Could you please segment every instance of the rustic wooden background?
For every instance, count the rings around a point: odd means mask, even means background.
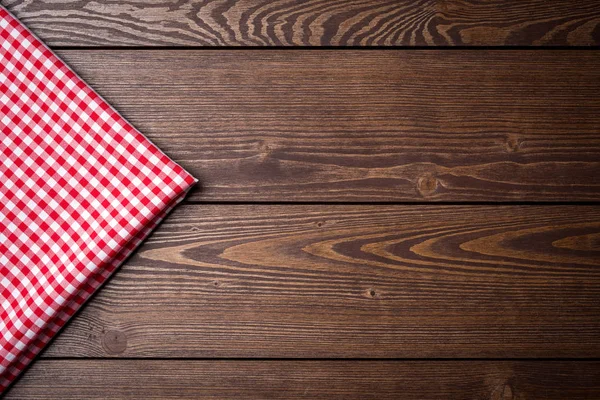
[[[539,0],[0,0],[139,129],[202,182],[70,324],[6,395],[11,399],[158,398],[589,399],[600,399],[600,49],[600,0],[555,1]]]

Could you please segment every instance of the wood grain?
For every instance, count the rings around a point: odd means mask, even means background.
[[[118,1],[60,0],[49,2],[22,0],[1,0],[3,4],[49,44],[57,46],[173,46],[457,46],[502,45],[571,46],[596,46],[600,44],[600,0],[559,1],[535,0],[305,0],[189,0],[176,2],[163,0],[134,0]]]
[[[201,184],[189,199],[197,201],[511,201],[595,201],[600,200],[600,52],[570,51],[296,51],[290,50],[256,51],[72,51],[59,52],[69,64],[169,155],[193,172]]]
[[[327,361],[292,360],[288,361],[212,360],[169,361],[141,360],[41,360],[33,366],[7,395],[6,399],[132,399],[234,399],[296,399],[300,398],[323,399],[488,399],[493,400],[542,398],[546,400],[559,399],[596,399],[600,397],[600,362],[523,361]]]
[[[44,355],[56,357],[261,357],[458,358],[600,357],[600,208],[589,206],[348,206],[186,205],[177,209],[57,339]]]

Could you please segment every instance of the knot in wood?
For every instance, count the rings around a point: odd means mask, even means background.
[[[127,339],[126,334],[122,332],[117,330],[109,330],[104,334],[102,341],[103,346],[109,354],[120,354],[124,352],[127,347]]]
[[[417,188],[420,194],[425,197],[429,196],[433,194],[437,191],[439,183],[437,179],[430,175],[419,178],[417,184]]]
[[[518,152],[520,147],[520,141],[517,137],[510,135],[507,137],[506,144],[506,148],[508,152]]]
[[[496,388],[493,392],[491,398],[491,400],[514,400],[518,399],[518,398],[513,391],[512,387],[508,384],[504,384],[497,387]]]

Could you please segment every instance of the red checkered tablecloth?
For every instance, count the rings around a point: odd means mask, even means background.
[[[115,270],[194,184],[195,179],[170,159],[123,118],[8,12],[0,6],[0,349],[0,393],[5,389],[91,295]]]

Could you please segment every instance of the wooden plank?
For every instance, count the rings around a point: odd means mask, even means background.
[[[519,200],[540,201],[596,201],[600,199],[600,52],[570,51],[299,51],[292,50],[254,51],[72,51],[59,53],[106,98],[165,151],[195,174],[202,185],[190,197],[196,201],[471,201]]]
[[[533,0],[497,0],[487,1],[465,0],[275,0],[197,0],[173,2],[164,0],[88,1],[59,0],[50,2],[40,2],[25,0],[1,0],[6,6],[51,45],[61,46],[130,46],[400,46],[476,46],[483,45],[592,46],[600,44],[600,0],[559,1]]]
[[[295,399],[299,398],[340,399],[487,399],[496,400],[542,398],[546,400],[559,399],[600,399],[600,362],[534,361],[354,361],[266,360],[257,361],[245,360],[39,360],[8,393],[6,399],[122,399],[206,399]]]
[[[349,206],[185,205],[177,209],[46,351],[46,357],[219,357],[454,358],[600,357],[600,207],[587,206]]]

